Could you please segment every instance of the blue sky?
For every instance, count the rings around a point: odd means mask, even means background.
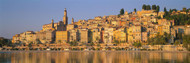
[[[71,22],[71,18],[73,17],[75,21],[78,21],[80,19],[85,19],[85,20],[94,18],[95,16],[114,15],[120,14],[119,13],[120,9],[122,8],[126,9],[124,10],[130,12],[135,8],[137,8],[137,10],[141,10],[143,4],[147,4],[152,5],[154,4],[159,5],[162,11],[165,6],[169,11],[170,7],[171,9],[175,8],[179,10],[181,10],[183,7],[190,8],[190,0],[0,0],[0,37],[11,38],[12,38],[13,35],[21,33],[27,31],[38,31],[42,29],[42,25],[45,24],[47,24],[51,22],[51,19],[54,19],[56,23],[57,22],[61,20],[64,14],[64,8],[67,8],[69,23]]]

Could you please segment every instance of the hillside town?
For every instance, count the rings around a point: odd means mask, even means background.
[[[98,16],[93,19],[75,21],[74,18],[70,17],[67,16],[67,10],[65,7],[64,14],[62,21],[56,22],[54,22],[54,19],[48,21],[49,23],[50,24],[45,24],[43,25],[41,30],[39,31],[28,31],[17,34],[12,37],[12,44],[18,44],[14,47],[21,48],[27,47],[40,48],[58,48],[66,50],[72,47],[81,48],[89,48],[86,46],[90,46],[96,48],[100,47],[109,49],[110,48],[127,48],[125,49],[137,48],[146,49],[146,48],[159,50],[160,49],[165,50],[163,49],[170,50],[188,50],[182,46],[183,42],[183,41],[179,39],[178,40],[179,34],[179,32],[182,36],[189,35],[190,35],[190,26],[189,24],[181,25],[175,25],[176,22],[173,19],[169,20],[165,18],[166,13],[162,11],[160,12],[156,12],[156,9],[143,9],[140,11],[136,11],[136,9],[132,12],[126,12],[128,11],[123,12],[121,12],[125,10],[121,10],[119,15]],[[175,15],[182,14],[190,15],[190,11],[186,12],[182,11],[178,10],[180,11],[172,11],[171,15]],[[159,41],[165,42],[160,44],[152,43],[150,42],[154,42],[155,37],[159,37],[160,35],[161,37],[162,38],[157,40]],[[68,24],[68,18],[72,18],[71,23],[72,24]],[[166,37],[168,38],[163,41],[162,37]],[[178,46],[172,45],[177,43],[178,41]],[[151,46],[151,45],[155,45],[156,46]],[[189,45],[186,46],[189,48]]]

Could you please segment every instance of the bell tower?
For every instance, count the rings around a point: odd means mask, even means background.
[[[65,7],[64,11],[64,15],[63,20],[64,25],[67,25],[68,23],[67,11]]]
[[[70,24],[74,24],[74,18],[72,18],[72,23]]]
[[[52,19],[51,25],[52,23],[52,28],[54,28],[54,20]]]

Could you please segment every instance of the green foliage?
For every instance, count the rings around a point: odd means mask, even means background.
[[[190,15],[184,14],[173,15],[169,15],[170,13],[166,14],[165,13],[164,18],[165,18],[169,20],[175,19],[174,20],[174,24],[177,25],[189,25],[190,23]]]
[[[97,46],[100,47],[101,46],[98,42]]]
[[[187,9],[184,7],[182,11],[185,12],[186,12]]]
[[[134,12],[136,12],[136,8],[134,8]]]
[[[157,36],[152,38],[148,38],[148,44],[151,45],[164,45],[168,43],[166,42],[170,43],[169,42],[168,40],[171,38],[168,38],[169,34],[168,36],[158,35]]]
[[[156,10],[156,5],[152,5],[152,10]]]
[[[90,42],[90,46],[94,46],[95,45],[94,42]]]
[[[71,44],[69,45],[72,46],[78,46],[78,42],[76,41],[72,41],[67,43]]]
[[[189,25],[190,23],[190,15],[188,14],[183,14],[171,15],[173,11],[178,11],[176,9],[172,9],[168,12],[165,6],[164,10],[165,14],[164,13],[164,18],[168,20],[174,20],[174,25]],[[187,11],[186,8],[183,8],[182,12],[183,11]]]
[[[10,40],[8,39],[0,39],[0,47],[5,46],[10,46],[12,44]]]
[[[143,45],[139,42],[135,42],[134,41],[133,46],[137,47],[141,47]]]
[[[174,44],[175,45],[179,45],[180,44],[180,40],[176,40]]]
[[[156,8],[156,9],[157,14],[160,10],[160,7],[158,5]]]
[[[190,46],[190,35],[184,35],[183,38],[183,46],[188,49],[189,49],[188,46],[189,44]]]
[[[124,14],[124,10],[123,7],[120,11],[120,14],[118,15],[123,15]]]
[[[146,6],[147,5],[143,4],[142,9],[146,10]]]
[[[119,44],[120,42],[118,40],[114,40],[114,43]]]
[[[160,19],[162,18],[159,16],[155,18]]]
[[[149,5],[147,5],[143,4],[142,9],[147,10],[151,10],[151,6]]]
[[[88,30],[88,42],[92,42],[92,38],[93,32],[90,30]]]
[[[32,47],[32,44],[34,43],[30,42],[28,46],[28,47]]]
[[[40,40],[38,39],[36,39],[37,44],[42,44]]]
[[[151,9],[150,5],[147,5],[146,8],[146,10],[151,10]]]
[[[165,6],[164,8],[164,12],[167,12],[167,10]]]

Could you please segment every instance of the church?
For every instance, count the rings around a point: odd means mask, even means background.
[[[63,19],[63,21],[59,21],[58,23],[54,23],[54,22],[53,18],[50,24],[46,24],[42,26],[42,31],[54,30],[59,31],[65,31],[67,27],[66,27],[68,23],[67,11],[65,7]]]

